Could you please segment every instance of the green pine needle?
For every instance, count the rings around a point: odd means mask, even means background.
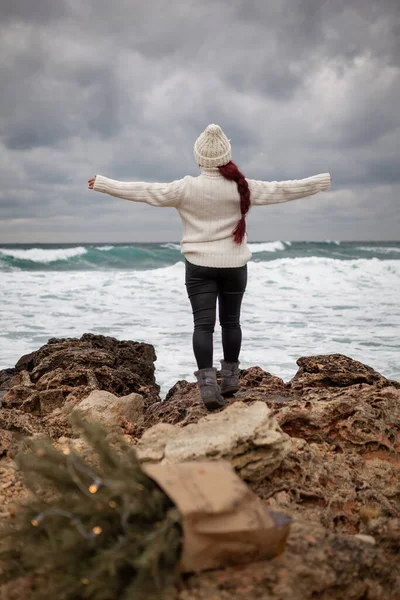
[[[56,450],[48,440],[31,441],[29,452],[17,456],[17,463],[24,477],[25,484],[32,492],[29,500],[0,532],[0,584],[23,577],[30,582],[29,600],[42,600],[44,595],[62,600],[143,600],[162,598],[166,588],[175,581],[180,556],[182,533],[179,513],[167,495],[143,471],[133,449],[119,437],[108,443],[105,430],[97,424],[85,421],[75,410],[71,418],[73,428],[85,437],[93,452],[93,460],[89,462],[72,449]]]

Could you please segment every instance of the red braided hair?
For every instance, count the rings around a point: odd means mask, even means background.
[[[238,191],[240,196],[240,200],[241,218],[233,232],[234,242],[239,245],[242,243],[246,233],[246,222],[245,217],[249,210],[251,202],[250,197],[250,192],[248,184],[243,174],[241,173],[236,164],[231,161],[226,164],[226,165],[218,167],[219,171],[226,179],[236,182]]]

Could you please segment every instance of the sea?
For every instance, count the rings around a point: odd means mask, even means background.
[[[53,337],[78,337],[87,332],[154,344],[157,356],[156,377],[163,397],[178,379],[195,380],[193,373],[196,367],[191,347],[192,315],[184,283],[184,261],[178,243],[12,245],[0,243],[0,369],[14,366],[21,355],[37,349]],[[242,309],[243,345],[240,359],[242,368],[257,365],[286,381],[292,379],[298,368],[296,361],[299,357],[320,354],[340,353],[369,365],[388,378],[400,380],[400,242],[327,241],[321,242],[266,241],[248,244],[254,256],[248,265],[249,279]],[[218,366],[222,353],[220,329],[217,323],[215,334],[214,366]]]

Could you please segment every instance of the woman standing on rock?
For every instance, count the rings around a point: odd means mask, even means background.
[[[98,175],[88,181],[90,189],[128,200],[143,202],[159,207],[175,207],[181,217],[183,230],[181,248],[186,260],[186,271],[185,282],[194,317],[193,348],[198,368],[194,374],[198,380],[201,397],[208,410],[224,406],[224,397],[234,394],[239,388],[239,356],[242,338],[240,323],[241,304],[247,281],[247,263],[252,256],[247,245],[246,217],[251,207],[284,202],[312,195],[329,188],[332,179],[328,173],[318,175],[304,179],[279,182],[269,182],[246,179],[231,159],[231,143],[218,125],[210,124],[197,139],[194,146],[194,155],[202,173],[196,177],[189,176],[169,183],[121,182]],[[217,297],[218,301],[224,358],[221,362],[221,387],[217,386],[216,370],[213,366],[213,335],[216,318],[216,307]]]

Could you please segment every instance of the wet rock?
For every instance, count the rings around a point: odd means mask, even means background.
[[[140,460],[165,463],[173,463],[196,460],[208,460],[229,459],[242,478],[246,480],[260,481],[276,469],[290,450],[290,438],[283,434],[265,403],[256,402],[250,406],[237,402],[218,413],[206,415],[196,423],[183,427],[160,424],[147,431],[140,441],[137,447]]]

